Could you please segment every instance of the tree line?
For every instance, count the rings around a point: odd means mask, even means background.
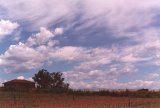
[[[59,72],[53,72],[51,73],[44,69],[42,69],[38,71],[39,72],[35,74],[34,77],[32,77],[37,86],[38,90],[42,91],[45,90],[45,92],[49,90],[49,92],[51,91],[55,91],[61,93],[66,92],[66,90],[68,94],[72,94],[75,99],[75,95],[89,95],[94,96],[92,95],[101,96],[106,96],[123,97],[160,97],[160,91],[149,91],[149,89],[140,89],[133,91],[131,91],[127,89],[122,91],[116,90],[101,90],[97,91],[87,90],[74,90],[69,88],[69,84],[64,82],[63,73]]]
[[[63,73],[61,72],[49,72],[45,69],[42,69],[38,71],[32,78],[34,81],[36,85],[37,89],[35,89],[36,91],[41,92],[46,92],[51,93],[49,92],[58,93],[64,93],[71,94],[73,97],[74,100],[75,96],[82,95],[84,96],[89,95],[94,96],[92,95],[99,96],[106,96],[123,97],[160,97],[160,91],[151,91],[148,89],[140,89],[133,91],[132,91],[128,89],[120,91],[118,90],[100,90],[96,91],[92,90],[84,90],[82,89],[76,90],[69,88],[69,84],[67,83],[65,83],[65,78],[64,80]],[[0,90],[2,90],[7,91],[5,90],[12,91],[16,91],[17,89],[16,90],[8,88],[10,89],[1,88]]]

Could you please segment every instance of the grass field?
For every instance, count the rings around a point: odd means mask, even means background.
[[[23,93],[5,92],[0,92],[0,108],[160,108],[160,98],[136,98],[118,97],[100,96],[77,96],[61,94],[58,95],[56,94],[32,93]]]

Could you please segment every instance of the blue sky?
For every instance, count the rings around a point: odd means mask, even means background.
[[[88,89],[135,89],[139,88],[160,89],[160,25],[159,20],[160,0],[143,0],[139,1],[131,0],[61,0],[15,0],[17,1],[9,0],[0,0],[0,83],[9,80],[17,78],[31,80],[31,77],[41,69],[44,68],[51,72],[62,71],[67,82],[70,83],[70,87],[77,89],[81,88]]]

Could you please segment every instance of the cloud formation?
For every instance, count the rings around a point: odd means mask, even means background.
[[[5,13],[0,15],[3,19],[4,16],[10,18],[18,20],[23,20],[28,21],[34,23],[32,26],[36,27],[35,28],[43,26],[47,26],[51,23],[63,18],[64,18],[69,21],[75,18],[78,12],[83,14],[83,19],[89,19],[93,21],[94,22],[98,22],[102,21],[105,25],[109,27],[114,31],[119,34],[119,33],[123,35],[124,31],[128,31],[129,29],[134,27],[139,28],[145,27],[154,22],[153,21],[152,19],[157,15],[153,12],[156,11],[159,7],[159,0],[152,1],[150,0],[135,1],[133,0],[121,0],[117,2],[116,0],[100,0],[102,1],[96,0],[87,0],[83,1],[77,0],[63,0],[59,1],[55,0],[46,0],[48,1],[40,0],[29,1],[27,0],[18,0],[14,3],[12,0],[9,0],[5,1],[0,1],[0,8],[1,6],[4,11],[5,9]],[[81,8],[76,8],[79,7]]]
[[[8,0],[6,1],[0,1],[0,6],[2,10],[5,10],[5,12],[4,14],[0,14],[1,17],[7,17],[7,18],[16,20],[21,21],[26,21],[30,23],[32,23],[32,27],[30,24],[30,28],[35,29],[36,29],[42,26],[48,26],[52,22],[62,18],[63,17],[71,14],[74,13],[74,9],[72,9],[75,3],[73,0],[63,0],[59,1],[55,0],[46,0],[48,1],[40,0],[33,0],[35,1],[29,0],[18,0],[15,2],[11,1],[13,0]]]
[[[2,39],[6,36],[12,34],[10,33],[14,33],[12,32],[19,27],[19,24],[18,23],[9,21],[10,20],[5,20],[1,19],[0,22],[0,39]]]
[[[47,28],[41,27],[40,30],[40,32],[31,36],[32,37],[28,37],[30,38],[28,39],[26,44],[28,45],[26,46],[37,46],[38,44],[38,46],[46,44],[50,39],[54,37],[54,34],[46,29]]]
[[[24,78],[25,80],[24,76],[18,76],[17,79],[23,80]]]
[[[14,45],[10,45],[10,47],[5,52],[5,53],[0,55],[0,66],[4,66],[5,67],[4,69],[9,73],[13,71],[13,72],[17,71],[24,70],[36,69],[42,66],[45,62],[46,61],[50,59],[50,53],[48,52],[52,52],[52,48],[56,43],[58,41],[51,40],[54,38],[54,34],[50,31],[45,28],[41,27],[43,28],[40,28],[40,32],[36,34],[29,37],[25,43],[19,42],[18,44]]]
[[[72,88],[113,88],[111,89],[120,88],[144,88],[153,87],[158,88],[159,80],[158,81],[159,73],[154,73],[159,71],[158,67],[160,64],[160,32],[159,23],[158,23],[160,0],[143,0],[139,1],[131,0],[87,0],[83,1],[79,0],[63,0],[59,1],[55,0],[33,0],[35,1],[27,0],[17,0],[13,2],[12,0],[7,0],[5,1],[0,1],[0,8],[3,12],[0,11],[0,17],[8,20],[0,20],[0,36],[2,38],[13,33],[19,26],[18,22],[23,25],[21,27],[26,29],[22,32],[30,31],[33,35],[23,34],[21,36],[26,38],[21,40],[17,39],[18,43],[11,44],[4,53],[1,53],[0,58],[0,66],[7,72],[13,73],[22,70],[27,70],[38,69],[45,65],[52,65],[56,62],[68,65],[73,65],[67,70],[65,70],[64,75],[66,76],[66,80],[70,83]],[[148,78],[143,79],[145,75]],[[131,79],[127,79],[126,77],[131,77]],[[54,26],[60,26],[57,28]],[[38,32],[39,27],[40,31]]]
[[[67,46],[59,47],[55,45],[58,40],[55,40],[56,33],[47,29],[42,27],[39,33],[36,33],[30,36],[24,43],[20,42],[15,45],[11,45],[5,53],[0,55],[0,66],[2,66],[6,72],[11,73],[23,70],[39,69],[41,67],[46,63],[52,62],[54,66],[53,60],[68,62],[77,62],[70,71],[63,72],[67,80],[71,85],[71,87],[75,88],[96,88],[94,89],[102,88],[100,89],[106,88],[110,88],[112,84],[116,86],[111,89],[122,88],[126,87],[127,88],[131,86],[132,88],[151,87],[155,83],[151,80],[136,80],[131,82],[123,83],[118,82],[118,77],[130,75],[137,73],[138,69],[136,66],[137,63],[142,62],[147,62],[152,63],[151,59],[152,55],[144,55],[144,52],[152,50],[155,46],[157,50],[157,45],[152,44],[148,43],[142,45],[140,44],[128,47],[118,46],[114,46],[111,48],[103,48],[99,47],[95,48],[89,48],[73,46]],[[77,87],[77,82],[80,82],[79,86]],[[137,83],[141,83],[141,85],[136,86]],[[155,74],[151,76],[155,77]]]

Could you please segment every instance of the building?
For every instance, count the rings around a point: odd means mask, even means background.
[[[11,90],[22,91],[27,91],[35,88],[35,83],[31,81],[18,79],[13,80],[9,81],[3,83],[3,87],[7,90]]]

